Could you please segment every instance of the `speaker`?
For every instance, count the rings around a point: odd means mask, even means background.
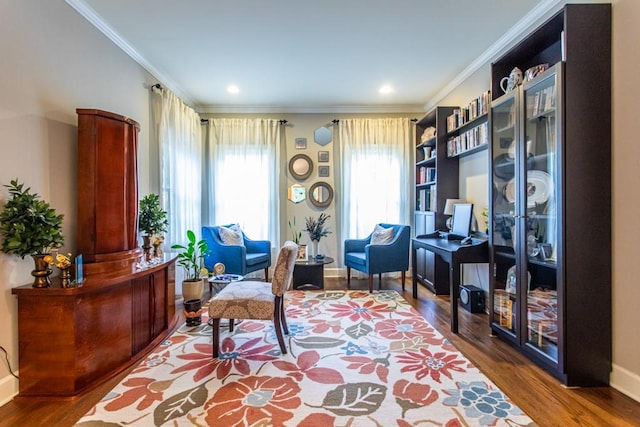
[[[471,285],[460,285],[460,302],[462,307],[466,310],[472,313],[483,313],[485,310],[485,298],[483,290],[475,286]]]

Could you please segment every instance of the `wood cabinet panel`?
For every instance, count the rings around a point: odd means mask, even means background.
[[[140,256],[137,233],[138,198],[137,181],[137,143],[139,124],[133,120],[117,114],[95,109],[78,109],[78,213],[77,250],[84,255],[88,271],[92,271],[92,263],[110,261],[109,270],[119,267],[125,269]]]
[[[54,278],[51,288],[35,289],[29,284],[11,290],[18,298],[19,361],[20,367],[19,396],[73,396],[107,379],[133,364],[154,347],[169,331],[169,319],[175,320],[174,276],[175,258],[148,269],[124,275],[104,275],[88,277],[83,286],[75,288],[61,288],[58,278]]]

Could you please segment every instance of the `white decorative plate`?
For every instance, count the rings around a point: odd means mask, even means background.
[[[527,204],[528,208],[534,208],[537,204],[541,204],[547,201],[554,190],[553,182],[551,177],[547,172],[536,170],[529,170],[527,173]],[[505,198],[511,203],[515,202],[515,177],[506,185],[504,193]]]

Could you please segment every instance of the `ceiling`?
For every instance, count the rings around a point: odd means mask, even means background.
[[[496,55],[507,43],[561,0],[325,0],[319,1],[287,0],[65,0],[146,69],[163,84],[200,112],[403,112],[424,110],[429,102],[445,95],[453,84]],[[383,84],[391,85],[393,91],[385,96],[377,92]],[[231,84],[238,85],[240,93],[229,94],[226,87]]]

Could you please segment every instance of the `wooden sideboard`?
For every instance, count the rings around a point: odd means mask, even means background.
[[[166,257],[163,262],[147,269],[127,273],[99,274],[89,276],[80,287],[62,288],[58,278],[52,278],[52,286],[48,288],[33,288],[30,284],[11,289],[18,299],[19,368],[19,397],[73,397],[114,376],[137,362],[165,338],[176,322],[175,309],[175,258]]]

